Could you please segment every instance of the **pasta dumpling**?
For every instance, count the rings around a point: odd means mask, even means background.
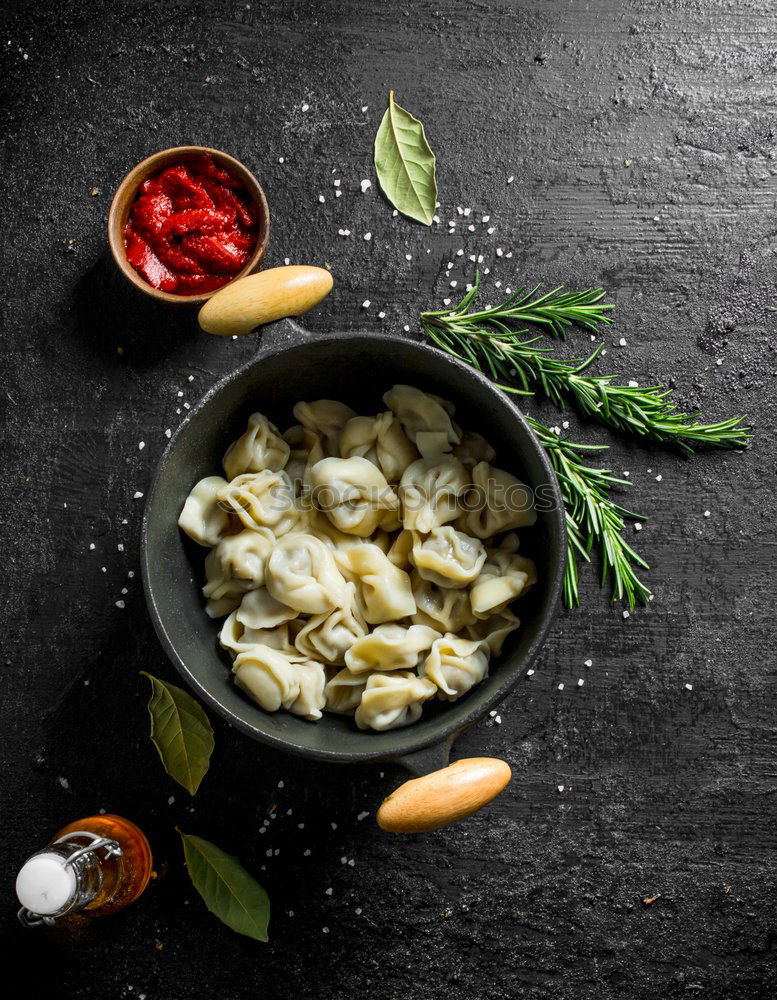
[[[481,462],[493,463],[496,457],[496,452],[486,440],[481,435],[474,432],[464,432],[459,443],[453,449],[453,453],[464,465],[470,469]]]
[[[368,679],[366,675],[356,675],[346,668],[341,670],[330,679],[325,686],[326,710],[339,714],[353,714],[359,705]]]
[[[369,729],[383,731],[401,727],[415,722],[421,716],[423,703],[433,697],[437,692],[436,685],[429,680],[409,671],[399,671],[392,673],[373,673],[368,678],[358,707],[355,713],[355,723],[361,729]]]
[[[301,493],[306,480],[306,473],[308,468],[325,457],[321,441],[315,432],[300,425],[295,425],[283,433],[283,437],[290,447],[289,459],[285,467],[285,471],[291,482],[296,496]]]
[[[229,513],[219,502],[219,492],[229,484],[220,476],[210,476],[201,480],[193,487],[186,500],[178,520],[178,526],[199,545],[210,547],[215,546],[227,532],[229,527]]]
[[[248,628],[237,620],[237,611],[233,611],[225,620],[219,634],[219,641],[221,646],[234,654],[243,652],[257,645],[265,645],[291,655],[296,655],[297,651],[293,641],[292,629],[295,623],[287,623],[271,628]]]
[[[489,617],[478,620],[466,626],[466,633],[470,639],[482,641],[490,656],[495,656],[501,653],[504,642],[510,633],[517,629],[521,625],[519,620],[509,609],[505,609],[500,612]]]
[[[245,593],[259,587],[264,583],[266,564],[273,549],[274,541],[271,531],[253,531],[246,529],[235,535],[226,536],[209,553],[205,561],[206,584],[203,588],[203,593],[207,600],[206,611],[210,617],[220,617],[229,613],[237,607]]]
[[[413,387],[405,385],[396,385],[382,397],[386,405],[396,415],[409,439],[415,444],[419,433],[433,432],[445,435],[447,447],[443,450],[449,451],[452,445],[459,443],[460,438],[451,420],[451,416],[440,399]]]
[[[367,633],[367,626],[356,604],[354,584],[348,583],[348,596],[344,605],[310,618],[303,626],[295,638],[295,645],[298,651],[312,659],[317,659],[329,664],[343,664],[347,651]]]
[[[391,412],[387,411],[374,417],[358,416],[351,418],[343,427],[339,441],[340,456],[343,458],[360,457],[367,459],[379,468],[388,482],[397,482],[406,467],[417,458],[416,450],[405,434],[400,423]]]
[[[412,574],[412,588],[418,611],[412,617],[413,623],[426,624],[442,633],[450,632],[456,633],[475,621],[475,617],[472,613],[468,591],[464,589],[451,589],[439,586],[423,578],[417,571]]]
[[[236,613],[237,621],[250,629],[270,629],[294,619],[298,616],[298,612],[276,600],[264,586],[245,594]]]
[[[441,699],[452,701],[456,700],[485,678],[488,671],[488,656],[481,641],[462,638],[449,634],[434,641],[429,655],[423,664],[422,675],[434,683]]]
[[[346,582],[338,569],[331,552],[320,539],[305,533],[292,533],[284,536],[276,541],[268,560],[265,574],[267,590],[279,602],[302,613],[311,614],[322,614],[344,604],[348,597]]]
[[[295,495],[292,483],[285,471],[276,472],[265,470],[258,473],[247,473],[238,476],[219,492],[219,500],[226,506],[232,509],[246,528],[263,527],[271,528],[276,536],[282,535],[291,529],[299,518],[299,512],[295,504]]]
[[[293,409],[294,416],[302,426],[316,434],[320,440],[325,455],[334,456],[339,455],[339,439],[341,431],[347,422],[356,415],[352,409],[341,402],[325,399],[312,402],[301,402],[296,404]]]
[[[294,658],[280,651],[267,646],[258,645],[241,653],[236,657],[233,667],[235,683],[255,700],[261,707],[271,712],[277,711],[282,707],[288,711],[314,721],[321,718],[326,699],[324,693],[326,677],[323,665],[300,657]]]
[[[259,472],[265,470],[278,471],[284,468],[289,456],[289,446],[275,426],[262,413],[254,413],[249,417],[247,429],[241,437],[231,444],[224,456],[223,463],[227,478],[230,482],[238,475],[249,472]]]
[[[411,558],[419,574],[426,579],[441,586],[457,589],[466,586],[476,580],[486,560],[486,551],[481,541],[470,537],[450,526],[434,528],[426,538],[416,533]]]
[[[510,474],[483,461],[472,468],[472,480],[473,488],[467,496],[467,512],[460,520],[461,529],[478,538],[485,539],[502,532],[535,524],[537,516],[531,493],[528,487]]]
[[[460,513],[458,499],[466,490],[470,482],[470,478],[464,466],[452,455],[441,456],[430,459],[420,459],[408,466],[402,476],[398,490],[402,503],[402,523],[405,528],[425,533],[455,519]]]
[[[366,543],[349,548],[346,553],[351,571],[359,581],[359,591],[364,619],[371,624],[379,624],[411,616],[416,612],[416,606],[409,575],[404,571],[395,566],[381,549],[374,545]]]
[[[377,466],[362,457],[341,458],[329,457],[320,461],[310,468],[308,475],[314,501],[340,531],[361,537],[369,537],[378,527],[396,520],[395,513],[399,506],[398,498]]]
[[[372,632],[356,639],[345,654],[345,662],[351,673],[359,675],[372,671],[412,670],[419,664],[422,653],[431,648],[433,643],[441,634],[428,626],[414,625],[407,627],[394,623],[378,625]]]
[[[536,566],[531,560],[509,551],[500,548],[487,550],[487,558],[477,579],[470,590],[470,600],[473,612],[478,617],[486,617],[505,608],[509,602],[519,597],[537,582]]]

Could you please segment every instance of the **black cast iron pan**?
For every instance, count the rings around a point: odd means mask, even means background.
[[[310,334],[288,319],[263,328],[260,350],[253,360],[215,385],[189,413],[164,452],[150,490],[142,526],[142,572],[149,611],[160,639],[171,661],[202,700],[245,734],[282,750],[333,763],[396,760],[417,776],[447,766],[453,739],[499,703],[536,658],[558,606],[566,551],[565,521],[558,485],[545,453],[514,403],[481,374],[430,346],[392,335],[359,333]],[[518,475],[538,495],[538,525],[522,532],[522,551],[536,559],[540,582],[516,607],[523,626],[509,637],[502,654],[492,661],[490,676],[456,703],[428,702],[421,720],[408,728],[379,733],[358,731],[350,718],[328,715],[314,724],[284,712],[268,714],[244,696],[232,682],[229,658],[217,643],[218,624],[206,617],[201,592],[204,551],[184,537],[175,523],[190,489],[200,478],[218,473],[226,446],[243,432],[250,412],[261,411],[283,429],[293,424],[292,407],[297,401],[330,398],[348,403],[356,412],[375,413],[383,409],[382,394],[395,383],[410,384],[453,401],[459,426],[482,433],[497,451],[497,465]]]

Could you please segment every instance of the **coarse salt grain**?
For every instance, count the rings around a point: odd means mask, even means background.
[[[625,347],[627,344],[625,337],[621,337],[618,342],[620,347]]]
[[[124,609],[125,607],[125,602],[122,600],[118,600],[115,602],[115,606],[120,609]]]
[[[507,184],[512,184],[514,180],[514,175],[510,175],[507,179]]]
[[[693,685],[689,683],[687,683],[684,685],[686,690],[691,691],[693,690]]]
[[[622,612],[622,616],[624,620],[630,618],[630,613],[627,609]]]
[[[170,428],[166,429],[164,433],[167,439],[171,438],[171,436],[172,432]]]
[[[143,450],[145,446],[145,442],[144,441],[140,441],[138,444],[138,448],[139,450]]]
[[[363,239],[366,241],[370,241],[372,237],[372,236],[371,232],[368,232],[364,234]]]
[[[319,204],[320,203],[325,203],[325,197],[323,194],[319,194],[318,197]]]
[[[711,516],[711,512],[709,510],[705,510],[702,515],[706,518],[710,517]]]
[[[535,671],[532,667],[526,671],[526,676],[530,677],[534,675]]]
[[[362,308],[366,309],[369,308],[371,303],[369,299],[365,299],[362,304]]]
[[[562,784],[556,786],[559,793],[563,793],[565,786]]]
[[[381,319],[385,318],[386,313],[384,312],[386,311],[380,311],[378,314],[378,318]]]
[[[306,102],[305,104],[302,104],[301,108],[302,112],[306,112],[309,110],[309,106]]]
[[[593,663],[592,659],[589,658],[584,661],[584,665],[589,668],[592,667]]]
[[[362,193],[366,193],[366,191],[372,186],[370,179],[363,179],[360,183],[361,191]]]
[[[133,499],[139,499],[143,498],[144,494],[140,491],[136,491],[133,496]]]
[[[585,683],[584,678],[579,678],[577,683],[578,685],[578,687],[582,687],[584,684]]]
[[[339,179],[334,179],[333,182],[334,187],[338,188],[339,186],[340,188],[341,180]]]
[[[412,255],[408,253],[409,254],[405,254],[405,258],[407,261],[411,261],[412,259]]]
[[[662,474],[661,476],[660,474],[656,476],[655,479],[657,482],[661,482],[662,480]]]
[[[90,543],[89,548],[90,550],[94,550],[95,548],[95,543]]]

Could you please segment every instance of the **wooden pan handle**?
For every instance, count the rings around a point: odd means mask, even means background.
[[[459,760],[448,766],[421,777],[408,780],[385,799],[378,810],[376,818],[380,828],[395,833],[412,833],[428,831],[444,826],[475,813],[499,794],[511,780],[511,770],[507,762],[494,758],[479,757]]]

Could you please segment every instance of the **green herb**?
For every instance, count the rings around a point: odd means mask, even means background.
[[[607,445],[584,445],[563,439],[530,416],[528,421],[550,458],[560,486],[565,508],[568,547],[564,583],[564,600],[568,607],[579,606],[578,577],[578,557],[590,563],[590,553],[595,543],[599,546],[602,556],[602,570],[601,585],[604,586],[611,572],[613,583],[613,601],[626,598],[632,611],[638,601],[647,605],[652,593],[636,576],[636,567],[649,568],[648,563],[621,537],[626,520],[645,520],[611,500],[609,494],[613,486],[630,486],[629,481],[613,476],[610,471],[592,467],[584,462],[583,453],[607,450]]]
[[[522,288],[498,306],[477,310],[473,308],[478,290],[478,274],[472,287],[455,308],[421,313],[420,320],[425,334],[442,349],[487,375],[507,393],[530,397],[539,392],[562,409],[572,401],[581,412],[618,431],[664,444],[671,443],[690,453],[693,445],[743,448],[752,436],[740,417],[704,425],[696,414],[682,413],[671,401],[671,391],[661,386],[617,385],[616,376],[583,374],[600,353],[602,344],[586,359],[567,360],[554,357],[550,349],[535,346],[542,336],[527,337],[529,324],[563,339],[572,325],[594,332],[613,322],[607,313],[614,307],[602,301],[605,294],[601,288],[569,293],[560,287],[544,294]],[[570,607],[579,605],[579,559],[589,562],[595,544],[601,552],[602,568],[601,586],[612,577],[613,601],[625,599],[632,608],[651,599],[651,591],[637,576],[639,568],[648,569],[648,564],[622,537],[627,520],[645,520],[610,499],[612,488],[631,484],[585,462],[584,453],[607,450],[607,445],[588,445],[570,442],[531,417],[529,423],[551,459],[563,497],[568,535],[568,547],[564,586],[564,602]]]
[[[423,124],[407,111],[395,103],[392,90],[389,95],[389,104],[376,134],[374,146],[374,160],[377,175],[385,195],[398,211],[411,218],[428,225],[432,223],[436,205],[437,189],[435,174],[435,157],[426,140]]]
[[[585,359],[564,360],[552,356],[551,349],[535,346],[540,337],[524,339],[526,328],[516,329],[516,324],[536,323],[563,337],[571,323],[590,330],[611,322],[605,311],[613,307],[600,302],[604,295],[602,288],[572,294],[559,289],[533,299],[534,292],[521,290],[494,308],[470,312],[478,291],[478,275],[474,285],[454,309],[420,314],[425,333],[445,351],[465,361],[491,377],[507,392],[526,396],[540,392],[562,409],[571,401],[583,413],[620,432],[646,438],[657,443],[674,443],[687,452],[695,445],[728,448],[744,448],[752,437],[741,416],[710,424],[701,423],[698,414],[683,413],[671,400],[671,391],[659,385],[646,387],[615,384],[616,375],[584,375],[601,351],[601,344]]]
[[[270,914],[270,903],[268,895],[259,883],[255,881],[238,860],[208,841],[193,835],[188,835],[178,830],[182,840],[185,860],[192,883],[210,911],[232,930],[262,942],[268,942],[268,926]]]
[[[151,681],[152,692],[148,707],[151,720],[150,736],[158,752],[166,771],[193,796],[196,792],[209,767],[210,757],[214,747],[213,731],[204,711],[197,701],[180,688],[160,680],[144,671],[140,672]]]

